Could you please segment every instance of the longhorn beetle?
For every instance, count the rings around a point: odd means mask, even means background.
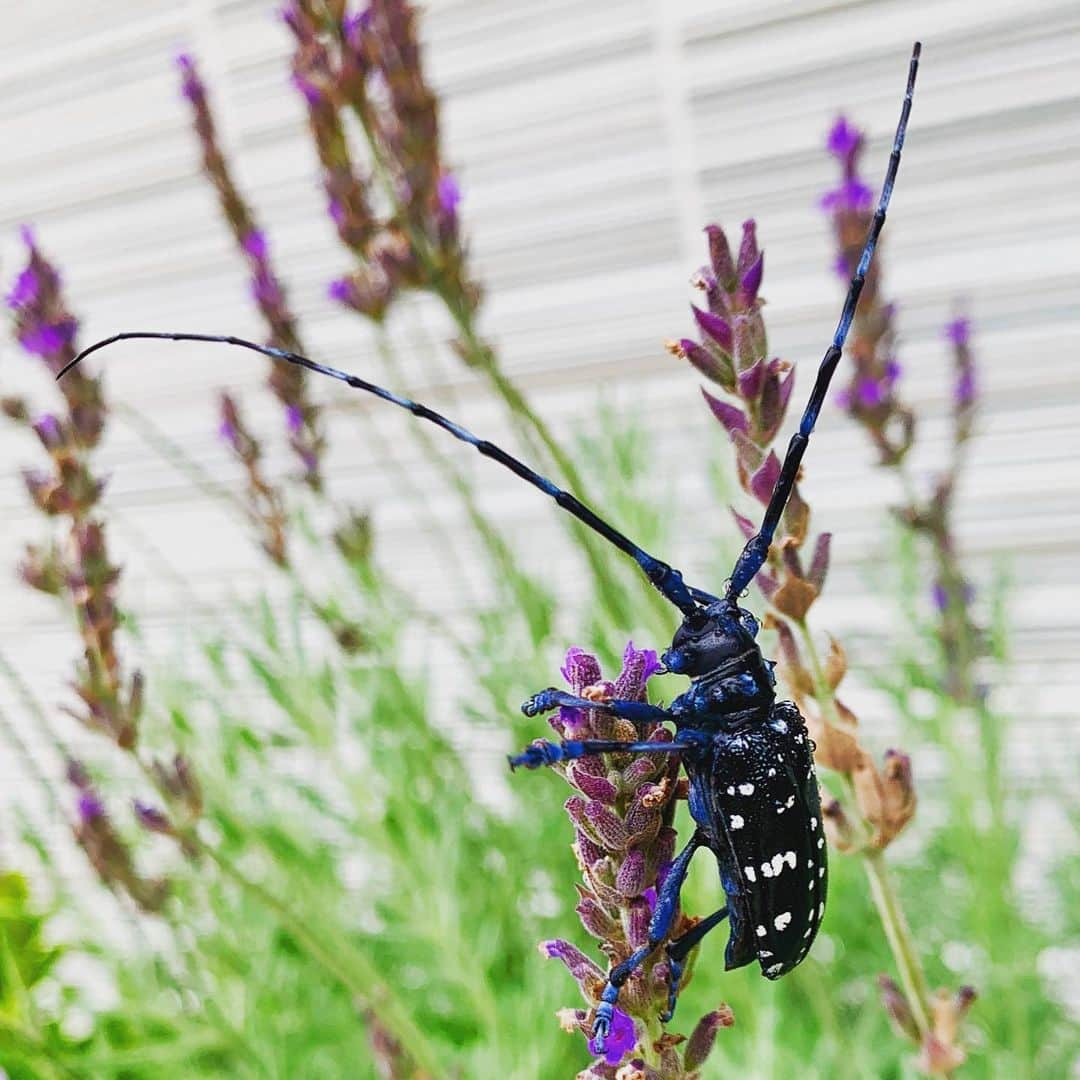
[[[596,1012],[593,1033],[602,1054],[620,989],[635,969],[668,937],[692,855],[707,846],[716,857],[727,904],[667,945],[671,982],[665,1021],[671,1017],[685,958],[707,933],[727,917],[726,970],[759,961],[764,977],[775,980],[795,968],[807,955],[824,915],[827,887],[827,854],[811,743],[804,721],[794,703],[775,701],[773,664],[765,660],[756,641],[758,620],[737,603],[765,562],[846,339],[892,195],[910,112],[921,47],[917,41],[912,52],[905,95],[880,198],[832,340],[822,360],[810,398],[788,449],[758,532],[746,544],[720,597],[686,585],[679,570],[652,556],[574,497],[505,451],[431,409],[363,379],[289,351],[230,336],[176,332],[122,332],[89,346],[60,372],[58,378],[96,350],[126,339],[158,339],[222,343],[245,348],[331,377],[372,394],[438,426],[515,473],[637,562],[651,584],[684,615],[662,660],[667,672],[690,676],[691,686],[667,708],[631,700],[592,701],[550,687],[524,702],[521,710],[530,717],[564,706],[600,711],[642,725],[669,721],[677,728],[672,742],[598,740],[538,741],[510,760],[511,767],[537,768],[590,755],[618,752],[677,753],[689,776],[689,809],[697,830],[673,863],[659,890],[646,944],[611,969]]]

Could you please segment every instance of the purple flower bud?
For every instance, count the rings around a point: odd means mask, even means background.
[[[857,382],[856,392],[859,403],[868,408],[873,408],[879,405],[884,401],[885,391],[881,380],[870,378],[862,378]]]
[[[293,72],[290,80],[295,89],[301,93],[310,107],[318,106],[323,98],[322,90],[313,82],[299,72]]]
[[[824,532],[819,535],[815,544],[807,579],[817,587],[820,592],[822,588],[828,571],[831,540],[831,533]]]
[[[27,266],[18,274],[6,299],[8,306],[13,309],[24,307],[34,302],[37,297],[40,283],[36,270],[31,266]]]
[[[756,300],[763,276],[763,265],[764,253],[762,252],[740,279],[740,288],[745,303],[751,303]]]
[[[944,585],[939,581],[935,581],[932,587],[931,593],[931,597],[934,607],[939,613],[943,613],[946,609],[948,605],[948,596]]]
[[[626,1054],[632,1051],[637,1041],[636,1031],[633,1020],[616,1006],[614,1010],[609,1033],[605,1041],[604,1060],[608,1065],[615,1066],[619,1065]],[[589,1039],[589,1051],[595,1056],[600,1056],[595,1039]]]
[[[897,983],[890,976],[878,975],[878,983],[883,1006],[894,1030],[900,1035],[916,1042],[919,1040],[919,1031],[906,997]]]
[[[872,204],[874,196],[873,190],[855,176],[844,180],[839,187],[825,193],[819,200],[819,205],[825,212],[850,211],[860,211],[868,209]]]
[[[637,699],[644,691],[648,680],[662,668],[655,650],[637,650],[630,640],[623,652],[621,672],[613,687],[613,697]]]
[[[539,943],[539,952],[548,958],[560,960],[567,968],[573,978],[586,990],[590,983],[603,979],[603,974],[597,964],[589,958],[575,946],[565,940],[553,939]]]
[[[77,801],[77,809],[81,821],[85,824],[104,818],[105,814],[104,805],[95,792],[89,788],[82,788]]]
[[[840,114],[828,134],[826,144],[827,151],[842,162],[848,161],[858,148],[863,137],[858,129],[849,124],[845,116]]]
[[[595,774],[586,767],[581,767],[580,763],[574,762],[568,773],[568,780],[590,799],[605,803],[613,806],[618,796],[618,790],[607,777]]]
[[[898,361],[894,358],[889,358],[885,365],[883,379],[886,388],[891,388],[898,380],[902,372],[902,368]]]
[[[194,59],[189,53],[179,53],[174,60],[181,74],[181,90],[184,97],[191,102],[195,103],[205,96],[205,88],[200,80]]]
[[[439,177],[436,188],[436,193],[439,205],[443,212],[450,218],[455,218],[461,199],[460,188],[456,179],[452,173],[445,172]]]
[[[360,11],[350,14],[346,14],[342,22],[342,30],[344,38],[352,49],[359,49],[364,32],[369,28],[372,18],[372,12],[370,7],[366,7]]]
[[[590,896],[584,896],[575,909],[586,932],[598,940],[603,941],[607,939],[620,928],[618,922],[610,916],[598,902]]]
[[[763,360],[759,359],[749,367],[739,372],[737,379],[737,386],[739,394],[747,401],[753,401],[760,397],[762,390],[767,370],[767,365]]]
[[[45,413],[32,424],[33,428],[45,448],[50,451],[62,445],[63,441],[62,429],[58,419],[54,414]]]
[[[351,280],[347,277],[343,277],[330,282],[327,288],[327,294],[330,299],[336,302],[346,304],[350,303],[352,294],[352,285]]]
[[[955,383],[953,393],[955,404],[960,407],[965,407],[973,404],[976,396],[976,385],[974,369],[972,365],[967,365],[960,372]]]
[[[734,1023],[734,1017],[731,1008],[724,1004],[716,1010],[705,1015],[699,1022],[687,1043],[684,1053],[685,1068],[691,1072],[698,1070],[705,1062],[712,1050],[718,1032],[723,1028],[731,1027]]]
[[[218,436],[235,450],[239,449],[239,435],[238,430],[232,421],[228,419],[223,419],[218,428]]]
[[[727,239],[721,227],[711,223],[704,230],[707,235],[711,266],[717,280],[721,285],[728,287],[733,285],[736,277],[735,266]]]
[[[298,435],[303,428],[304,418],[303,410],[297,405],[293,404],[288,404],[285,410],[287,428],[290,434],[294,436]]]
[[[244,235],[241,242],[244,251],[259,263],[265,262],[268,257],[268,244],[265,233],[260,229],[253,229]]]
[[[628,853],[616,874],[615,887],[624,897],[631,898],[640,894],[645,883],[646,865],[644,853],[639,849],[634,849]]]
[[[601,673],[600,665],[597,659],[580,647],[574,646],[568,649],[563,665],[560,670],[563,677],[573,690],[577,693],[599,681]]]
[[[168,818],[160,809],[136,799],[133,802],[134,815],[141,826],[149,832],[166,833],[171,833],[172,828]]]
[[[759,251],[756,236],[756,223],[754,219],[747,219],[742,226],[742,236],[736,266],[737,275],[742,278],[759,258]]]
[[[701,392],[713,414],[729,434],[736,430],[740,431],[746,434],[749,430],[749,421],[746,415],[742,410],[719,399],[708,393],[705,389],[701,387]]]
[[[346,217],[345,209],[340,200],[335,197],[331,197],[328,202],[327,207],[328,214],[336,226],[340,227],[345,223]]]
[[[967,346],[970,340],[971,324],[969,319],[965,317],[958,317],[946,325],[943,332],[946,339],[951,343],[957,346]]]
[[[585,816],[604,847],[611,851],[619,851],[625,848],[628,840],[627,828],[623,821],[605,805],[597,801],[589,801],[585,807]]]
[[[694,305],[691,305],[695,319],[703,333],[725,353],[730,355],[733,350],[734,344],[732,330],[728,322],[721,317],[710,312],[703,311]]]
[[[76,326],[74,319],[66,319],[56,324],[29,325],[17,335],[19,342],[27,352],[47,358],[57,353],[69,345],[74,337]]]
[[[750,484],[752,492],[762,503],[767,505],[774,489],[780,473],[780,463],[779,459],[774,451],[770,451],[769,455],[760,467],[751,478]]]

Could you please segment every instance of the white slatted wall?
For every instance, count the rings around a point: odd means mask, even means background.
[[[973,317],[984,402],[958,509],[960,539],[978,579],[1003,557],[1017,576],[1014,680],[998,693],[1024,724],[1013,761],[1019,784],[1069,766],[1047,746],[1075,746],[1080,644],[1080,438],[1080,6],[1063,1],[797,2],[431,0],[423,23],[430,74],[443,95],[447,155],[461,176],[477,271],[490,288],[484,323],[512,374],[566,440],[594,412],[598,393],[642,408],[672,495],[686,504],[708,492],[699,457],[709,423],[693,378],[664,353],[661,340],[689,332],[686,279],[703,258],[702,223],[756,217],[767,254],[767,319],[777,354],[816,364],[839,310],[827,226],[814,203],[834,174],[820,143],[838,107],[873,133],[867,173],[879,177],[896,117],[912,38],[924,39],[924,61],[905,161],[885,241],[888,295],[899,301],[905,394],[923,418],[915,464],[926,480],[944,448],[949,361],[939,331],[960,296]],[[369,334],[325,300],[325,283],[348,265],[325,220],[300,106],[286,83],[287,36],[264,0],[42,0],[6,6],[0,53],[0,273],[6,287],[20,263],[16,225],[34,221],[44,248],[64,269],[70,302],[84,319],[82,341],[129,326],[257,332],[241,268],[198,167],[170,58],[182,46],[200,55],[238,175],[268,230],[311,349],[360,371],[373,361]],[[267,581],[264,565],[229,516],[157,455],[118,416],[101,454],[114,519],[112,540],[125,561],[124,603],[139,613],[153,652],[168,658],[180,626],[191,627]],[[884,543],[883,510],[897,495],[854,426],[826,409],[805,484],[818,527],[834,531],[834,572],[818,620],[869,658],[887,648],[888,614],[866,583],[861,563]],[[463,532],[456,505],[405,435],[404,421],[322,384],[314,392],[336,404],[329,469],[336,498],[376,507],[379,544],[435,608],[459,603],[446,560],[423,532],[367,433],[379,431],[450,536]],[[213,388],[240,387],[252,422],[264,432],[281,428],[260,362],[211,350],[161,346],[114,352],[107,375],[111,398],[136,405],[208,469],[230,481],[236,477],[214,435]],[[53,606],[10,581],[21,544],[41,534],[17,475],[37,451],[22,435],[0,425],[0,648],[50,706],[60,698],[76,647]],[[477,431],[509,439],[502,408],[439,346],[449,329],[431,306],[412,301],[397,322],[411,391],[453,411]],[[531,565],[561,577],[570,595],[576,573],[548,504],[496,469],[483,470],[483,503],[506,517]],[[680,562],[700,567],[729,520],[714,506],[703,529],[700,512],[679,511]],[[5,336],[0,349],[0,385],[49,401],[47,381]],[[45,814],[16,755],[0,759],[0,804]],[[47,772],[59,768],[2,678],[0,712],[19,726]],[[182,588],[162,574],[163,559],[185,580]]]

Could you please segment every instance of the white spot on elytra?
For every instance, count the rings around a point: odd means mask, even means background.
[[[764,970],[767,976],[773,976],[779,973],[783,968],[783,964],[777,963]]]
[[[764,925],[758,925],[756,928],[756,933],[758,937],[765,937],[767,932]]]
[[[824,866],[819,868],[819,875],[818,873],[819,878],[824,877],[825,873],[825,868]]]
[[[763,877],[768,878],[774,877],[772,867],[768,861],[761,863],[761,870]]]
[[[808,859],[808,868],[813,868],[815,864],[813,860],[812,859]]]
[[[730,785],[727,789],[727,794],[730,795],[734,795],[735,791],[734,787]]]
[[[825,842],[823,837],[819,837],[817,841],[817,846],[819,849],[823,847]]]
[[[793,795],[786,800],[785,804],[785,808],[789,809],[793,807],[795,802],[795,796]]]
[[[751,865],[747,865],[743,870],[748,881],[752,883],[756,881],[756,873],[754,867]]]
[[[811,891],[816,887],[816,881],[811,877],[808,882],[808,890]]]
[[[823,917],[825,904],[823,900],[819,905],[817,917],[819,921]]]
[[[813,932],[813,927],[811,924],[806,930],[803,935],[803,939],[810,937]]]
[[[744,783],[740,785],[738,789],[740,793],[745,796],[749,796],[753,794],[755,789],[754,785],[751,783]]]
[[[810,825],[812,829],[817,829],[818,825],[818,819],[815,817],[811,817],[810,821]]]
[[[771,777],[777,775],[777,771],[774,767],[769,767],[767,775]]]
[[[790,923],[792,919],[791,911],[787,911],[776,916],[774,920],[774,925],[777,930],[780,931],[784,930]]]
[[[758,953],[759,959],[766,959],[771,957],[775,954],[768,950],[762,950]]]
[[[734,813],[730,818],[730,827],[734,830],[742,829],[744,826],[744,820],[742,816]]]
[[[788,863],[792,869],[795,869],[797,862],[796,852],[792,851],[785,852],[784,858]]]

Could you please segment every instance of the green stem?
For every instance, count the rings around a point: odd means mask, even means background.
[[[871,894],[896,964],[897,970],[919,1033],[924,1038],[931,1033],[929,990],[907,920],[881,850],[868,846],[864,842],[857,850],[869,879]],[[796,623],[809,660],[815,687],[815,697],[828,722],[844,730],[850,727],[841,719],[832,688],[827,681],[812,635],[805,620]],[[837,773],[849,797],[853,820],[859,822],[865,837],[871,836],[874,830],[858,811],[851,775]]]
[[[871,888],[873,899],[879,913],[916,1026],[924,1039],[932,1032],[927,982],[916,952],[911,933],[881,849],[863,848],[860,854]]]

